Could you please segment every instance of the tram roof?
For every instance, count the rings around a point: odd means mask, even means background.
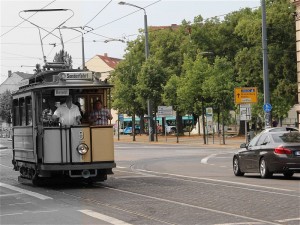
[[[32,76],[26,80],[24,84],[20,84],[19,90],[17,90],[14,94],[34,89],[61,88],[88,88],[86,89],[93,88],[110,88],[114,86],[106,81],[108,80],[102,81],[96,77],[94,72],[77,69],[60,69],[58,70],[48,70],[37,73]]]

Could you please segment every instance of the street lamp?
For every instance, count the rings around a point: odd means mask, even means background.
[[[143,8],[139,6],[121,1],[121,2],[118,3],[121,5],[126,5],[141,9],[142,10],[144,11],[144,23],[145,41],[145,56],[146,60],[148,59],[149,55],[149,51],[148,34],[147,16],[145,8]],[[150,99],[147,100],[148,114],[148,119],[149,141],[154,141],[154,131],[153,124],[152,119],[153,121],[152,110],[152,104]]]
[[[81,27],[68,27],[64,26],[60,28],[66,29],[70,29],[81,33],[82,39],[82,68],[84,71],[85,67],[85,61],[84,46],[84,39],[83,32],[76,29],[79,28],[82,30],[85,28]]]
[[[270,104],[269,84],[268,62],[267,45],[267,35],[266,16],[266,9],[265,0],[261,0],[262,20],[262,39],[263,59],[263,75],[264,95],[264,101],[265,121],[265,128],[271,126],[271,110],[272,108]],[[267,105],[269,109],[266,109]]]

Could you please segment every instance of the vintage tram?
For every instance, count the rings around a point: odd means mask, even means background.
[[[94,72],[74,69],[55,69],[48,68],[35,74],[32,78],[25,81],[13,95],[12,111],[13,123],[13,132],[12,139],[13,157],[12,162],[15,170],[20,172],[19,179],[20,182],[31,182],[38,185],[40,181],[52,179],[69,180],[82,180],[90,182],[107,180],[107,174],[112,174],[112,170],[116,165],[114,159],[113,125],[93,125],[89,123],[89,114],[93,109],[95,101],[101,100],[104,106],[110,108],[110,94],[112,85],[105,81],[100,81]],[[79,102],[82,112],[81,124],[77,125],[65,126],[57,122],[51,120],[51,116],[58,105],[62,104],[69,95],[73,97],[73,102]]]

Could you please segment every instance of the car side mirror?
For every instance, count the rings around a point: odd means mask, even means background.
[[[247,148],[247,144],[246,143],[242,143],[240,146],[240,148]]]

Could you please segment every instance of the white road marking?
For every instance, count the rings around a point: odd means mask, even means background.
[[[24,193],[12,193],[10,194],[4,194],[0,195],[0,197],[5,197],[19,195]]]
[[[216,225],[245,225],[260,224],[264,224],[260,222],[240,222],[238,223],[231,223],[217,224],[213,224]]]
[[[281,223],[285,222],[294,221],[300,221],[300,218],[289,218],[291,219],[277,220],[275,221],[277,222],[281,222]]]
[[[210,155],[202,159],[201,162],[203,164],[207,164],[208,159],[209,159],[217,155],[215,154],[211,154],[213,155]]]
[[[19,203],[9,204],[10,206],[19,205],[32,204],[31,202],[21,202],[23,203]]]
[[[107,216],[103,214],[98,213],[90,210],[78,210],[78,211],[87,215],[103,221],[116,225],[132,225],[130,224],[125,222],[114,218],[112,217]]]
[[[21,215],[24,213],[14,213],[10,214],[0,214],[0,217],[7,216],[13,216],[17,215]]]
[[[52,199],[52,198],[38,193],[30,191],[16,187],[8,184],[2,183],[0,181],[0,186],[12,190],[22,193],[35,197],[42,200],[51,199]]]
[[[102,187],[111,190],[120,192],[124,193],[138,196],[155,200],[179,205],[192,208],[203,210],[211,212],[225,215],[229,216],[233,216],[239,218],[255,221],[263,223],[279,225],[278,223],[270,222],[272,221],[267,221],[240,215],[235,214],[222,211],[208,208],[203,207],[189,204],[181,202],[177,202],[177,201],[160,198],[155,197],[128,191],[109,187]]]
[[[21,215],[25,214],[26,213],[47,213],[54,212],[58,212],[58,210],[54,210],[42,211],[26,211],[28,210],[24,211],[21,213],[4,214],[1,214],[0,217],[8,216]]]

